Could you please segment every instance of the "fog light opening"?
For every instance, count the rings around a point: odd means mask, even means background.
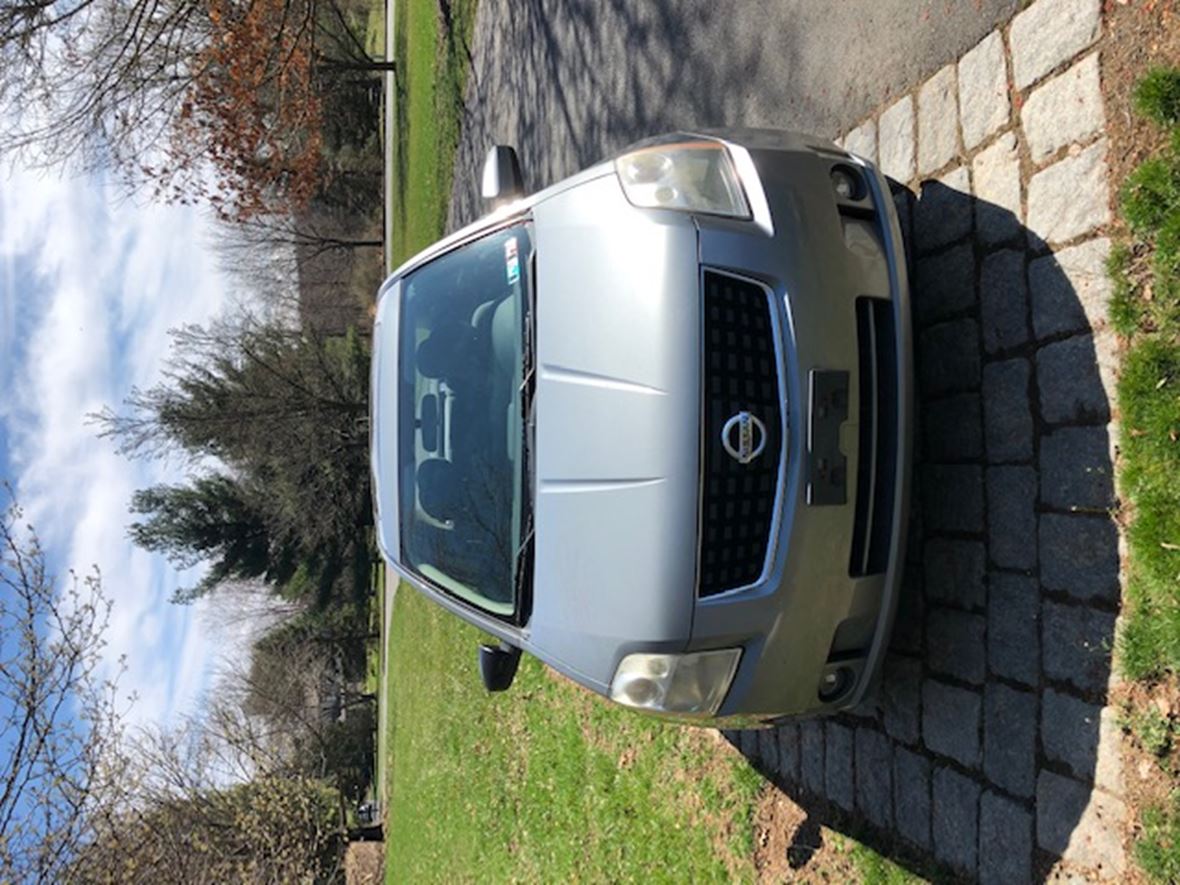
[[[847,667],[838,667],[827,671],[821,677],[818,692],[819,700],[824,703],[833,703],[848,693],[854,682],[852,670]]]
[[[832,168],[830,175],[833,188],[838,198],[844,201],[855,201],[861,199],[864,194],[864,184],[860,175],[850,167],[839,165]]]

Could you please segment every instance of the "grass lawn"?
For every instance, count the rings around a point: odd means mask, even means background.
[[[366,676],[363,690],[368,694],[378,694],[377,731],[374,750],[376,755],[374,760],[373,783],[369,791],[373,798],[380,798],[380,786],[383,782],[386,754],[387,718],[384,706],[386,699],[381,693],[383,660],[382,655],[382,641],[368,641],[366,649]],[[370,631],[380,634],[382,626],[385,597],[385,568],[383,563],[376,562],[372,570],[372,583],[373,591],[370,608]]]
[[[1120,641],[1120,664],[1126,675],[1142,684],[1146,696],[1171,694],[1180,680],[1180,69],[1158,68],[1146,74],[1134,91],[1135,111],[1156,123],[1159,148],[1129,175],[1120,192],[1121,214],[1128,232],[1112,253],[1110,270],[1115,287],[1111,310],[1112,323],[1127,342],[1118,393],[1121,422],[1120,486],[1127,503],[1129,560],[1125,621]],[[1164,775],[1161,794],[1145,807],[1135,851],[1139,865],[1154,882],[1180,881],[1180,791],[1174,778],[1180,774],[1180,727],[1170,713],[1164,716],[1148,703],[1128,715],[1128,728],[1137,744],[1158,761]]]
[[[396,3],[395,59],[398,65],[398,86],[395,98],[395,136],[393,140],[393,236],[392,253],[395,265],[439,238],[444,231],[449,200],[453,156],[461,130],[462,107],[467,68],[466,46],[470,45],[474,27],[476,0],[451,0],[451,29],[444,29],[437,0],[389,0]]]
[[[615,880],[724,881],[752,878],[752,808],[763,784],[760,776],[735,752],[718,752],[718,739],[706,732],[663,725],[631,715],[546,672],[538,662],[526,656],[512,691],[497,696],[484,692],[476,664],[477,633],[408,588],[398,594],[390,644],[392,678],[386,689],[391,714],[390,811],[386,824],[386,881],[565,881],[591,876]]]
[[[1120,483],[1131,504],[1129,598],[1131,604],[1123,637],[1121,661],[1127,675],[1136,680],[1155,680],[1180,672],[1180,317],[1180,119],[1180,72],[1159,69],[1139,84],[1137,108],[1170,134],[1169,141],[1134,171],[1122,186],[1120,204],[1130,234],[1112,254],[1111,269],[1115,287],[1111,316],[1116,328],[1128,341],[1119,387],[1119,403],[1123,427]]]

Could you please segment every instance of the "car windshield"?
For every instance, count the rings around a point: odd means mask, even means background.
[[[514,562],[527,513],[522,405],[530,260],[533,246],[527,225],[517,225],[494,233],[444,255],[410,274],[404,281],[399,345],[399,454],[402,560],[434,585],[497,616],[511,619],[519,602],[514,587]]]

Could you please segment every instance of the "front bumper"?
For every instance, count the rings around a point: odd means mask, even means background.
[[[787,133],[749,130],[715,133],[734,146],[755,213],[754,222],[699,217],[701,266],[757,282],[767,289],[778,330],[785,455],[776,499],[778,509],[762,579],[734,592],[696,599],[690,649],[742,646],[743,658],[718,717],[738,724],[822,712],[859,704],[879,671],[896,610],[905,545],[911,465],[913,376],[909,293],[902,238],[888,184],[874,166],[821,141]],[[838,449],[846,459],[846,495],[816,495],[814,487],[815,373],[847,373],[847,418],[838,429]],[[866,371],[864,317],[858,330],[858,302],[885,313],[892,338],[884,357],[896,380],[885,421],[874,423],[888,438],[862,433],[862,415],[873,414],[875,375]],[[859,507],[866,509],[866,488],[891,502],[877,527],[888,518],[876,562],[869,570],[852,566]],[[867,189],[858,206],[838,205],[830,178],[831,167],[841,163],[859,168]],[[842,669],[850,682],[836,697],[819,699],[821,679]],[[888,470],[870,470],[880,451],[886,453]],[[869,470],[870,484],[858,480],[863,468]],[[876,442],[863,451],[866,435]]]

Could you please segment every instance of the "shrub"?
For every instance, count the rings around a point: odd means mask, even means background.
[[[1141,115],[1165,127],[1170,127],[1180,123],[1180,68],[1152,68],[1135,87],[1133,98],[1135,110]]]
[[[1128,275],[1131,259],[1131,252],[1125,243],[1115,243],[1106,263],[1106,271],[1112,282],[1113,288],[1108,312],[1110,319],[1117,333],[1128,338],[1139,328],[1145,318],[1143,308],[1137,296],[1135,287]]]
[[[1143,833],[1135,848],[1137,859],[1151,882],[1174,883],[1180,880],[1180,791],[1175,791],[1169,802],[1163,806],[1147,810],[1143,816]]]
[[[1160,229],[1172,214],[1180,213],[1180,170],[1174,156],[1154,157],[1146,161],[1131,173],[1122,187],[1120,199],[1124,216],[1133,230],[1140,235],[1154,232]]]

